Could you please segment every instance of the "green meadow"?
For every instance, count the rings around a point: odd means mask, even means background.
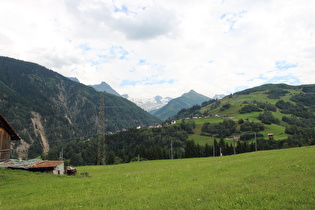
[[[215,136],[203,135],[202,128],[202,127],[205,122],[216,123],[222,122],[224,118],[210,117],[212,118],[189,119],[194,121],[196,125],[195,129],[194,130],[194,134],[189,134],[189,139],[193,140],[200,145],[204,145],[203,146],[207,143],[208,145],[212,145],[215,138]],[[263,125],[265,126],[265,130],[259,133],[263,134],[264,138],[268,139],[268,134],[271,133],[274,135],[274,139],[277,140],[282,140],[288,138],[288,134],[285,133],[285,127],[282,125],[270,124],[272,125]],[[238,114],[236,118],[233,120],[237,123],[238,119],[244,119],[248,118],[249,120],[250,121],[259,122],[261,121],[257,119],[258,113],[256,112],[252,113],[246,114]],[[215,139],[218,141],[221,139],[217,138]],[[238,125],[238,129],[239,127],[241,125]],[[180,120],[179,123],[181,122]],[[226,141],[229,142],[231,141]]]
[[[78,173],[87,172],[91,175],[90,177],[70,176],[59,176],[55,175],[16,170],[0,169],[0,209],[137,209],[315,209],[315,146],[307,147],[255,152],[229,156],[204,158],[167,160],[136,162],[126,164],[106,166],[92,166],[78,167]]]

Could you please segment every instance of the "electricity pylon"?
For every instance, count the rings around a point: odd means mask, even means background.
[[[100,108],[98,124],[98,141],[97,160],[97,165],[104,165],[106,164],[106,160],[105,143],[105,104],[104,96],[102,96],[100,100]]]

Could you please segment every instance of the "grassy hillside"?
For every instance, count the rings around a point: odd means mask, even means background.
[[[199,119],[194,119],[196,126],[194,130],[194,134],[190,134],[190,138],[201,145],[212,143],[214,139],[220,138],[218,134],[202,132],[202,126],[206,123],[217,124],[224,121],[228,116],[233,116],[233,121],[238,125],[234,134],[239,136],[245,132],[240,131],[241,124],[238,120],[244,120],[248,122],[263,123],[264,125],[264,130],[258,132],[260,135],[264,135],[260,138],[268,139],[268,134],[273,134],[273,140],[282,140],[286,139],[293,134],[299,133],[296,131],[290,133],[286,132],[286,128],[296,126],[302,129],[306,128],[311,129],[315,126],[314,115],[315,117],[315,85],[308,85],[292,86],[284,84],[267,84],[261,86],[238,92],[225,97],[223,99],[216,101],[210,101],[204,106],[199,107],[199,111],[194,107],[180,111],[187,115],[183,117],[202,116],[206,116],[205,118]],[[267,109],[278,122],[266,123],[262,121],[258,116],[265,112],[263,111]],[[249,107],[253,107],[257,110],[244,110]],[[287,104],[290,108],[285,107]],[[283,120],[286,118],[291,120]],[[285,103],[285,106],[280,105]],[[310,138],[309,136],[304,139]]]
[[[81,207],[87,209],[203,209],[315,209],[315,181],[314,177],[315,171],[315,146],[309,147],[257,152],[223,157],[151,161],[109,166],[89,166],[77,168],[79,172],[89,172],[92,177],[78,177],[56,176],[48,174],[34,173],[23,171],[13,171],[0,169],[0,209],[76,209]]]
[[[208,122],[213,123],[219,123],[223,121],[223,119],[221,118],[206,118],[202,119],[191,119],[195,122],[196,126],[194,130],[194,134],[189,134],[189,139],[193,140],[200,145],[204,145],[207,143],[211,146],[214,140],[215,139],[219,140],[219,138],[214,135],[209,135],[203,132],[202,133],[202,128],[203,124]],[[288,138],[289,135],[285,133],[285,127],[282,125],[270,124],[272,125],[265,125],[265,130],[260,132],[264,137],[266,140],[267,138],[269,133],[272,133],[273,135],[274,140],[282,140]],[[233,120],[237,123],[238,119],[242,119],[249,118],[251,122],[252,121],[256,122],[260,122],[261,121],[257,119],[258,113],[253,113],[255,114],[249,115],[250,114],[239,115]],[[226,140],[226,142],[230,142],[231,144],[231,141]],[[238,125],[239,129],[240,125]]]

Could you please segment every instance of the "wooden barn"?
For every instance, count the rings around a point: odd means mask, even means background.
[[[18,169],[32,171],[50,173],[61,175],[66,174],[65,168],[64,165],[64,161],[55,161],[36,159],[26,160],[8,159],[10,160],[1,161],[0,164],[0,168],[14,169]]]
[[[48,173],[58,174],[61,175],[65,174],[65,172],[64,161],[47,161],[49,160],[40,162],[34,164],[29,167],[28,166],[28,170],[33,171],[38,171]]]
[[[19,140],[21,139],[14,129],[13,128],[1,114],[0,115],[0,161],[4,161],[10,159],[11,149],[11,140]]]
[[[10,159],[11,149],[11,140],[20,140],[20,137],[13,128],[0,113],[0,168],[20,169],[32,171],[37,171],[56,174],[65,174],[64,161],[58,161],[40,160],[36,159],[32,160],[22,160]]]

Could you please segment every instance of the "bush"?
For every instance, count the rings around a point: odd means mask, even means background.
[[[243,132],[248,131],[256,132],[263,131],[264,129],[264,125],[262,123],[248,122],[248,121],[244,123],[240,126],[240,130]]]
[[[261,110],[258,106],[254,105],[249,104],[251,105],[246,105],[239,110],[240,115],[241,114],[255,112],[261,112]]]
[[[276,124],[280,124],[280,120],[274,117],[270,111],[264,111],[263,113],[259,114],[258,119],[260,120],[265,124],[272,124],[272,123]]]

